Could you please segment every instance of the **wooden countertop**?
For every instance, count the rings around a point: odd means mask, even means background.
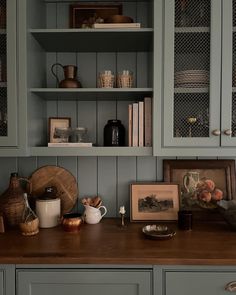
[[[115,219],[103,219],[100,224],[92,225],[83,224],[79,233],[67,233],[59,226],[55,228],[47,229],[40,229],[40,233],[35,236],[29,237],[22,236],[19,230],[10,230],[3,234],[0,234],[0,264],[7,264],[82,264],[140,264],[159,265],[164,264],[183,265],[187,264],[204,265],[236,265],[236,231],[231,231],[226,223],[195,224],[193,231],[180,231],[176,229],[176,224],[169,224],[169,226],[176,230],[176,236],[168,240],[150,240],[145,237],[141,231],[142,227],[149,223],[129,223],[125,229],[121,229],[118,225],[121,220]]]

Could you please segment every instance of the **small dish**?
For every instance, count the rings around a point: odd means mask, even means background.
[[[176,232],[169,228],[165,225],[158,225],[152,224],[154,225],[147,225],[142,228],[142,231],[148,238],[161,240],[164,239],[169,239],[175,236]]]

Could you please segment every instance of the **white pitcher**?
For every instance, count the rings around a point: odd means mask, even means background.
[[[107,212],[107,210],[105,206],[101,206],[97,208],[88,205],[84,205],[85,207],[84,215],[85,221],[86,223],[91,224],[95,224],[99,223],[102,218]],[[101,211],[103,208],[104,212],[102,215]]]

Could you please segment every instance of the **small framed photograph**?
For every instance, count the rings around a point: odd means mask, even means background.
[[[67,117],[50,117],[49,120],[49,142],[52,143],[57,143],[61,142],[61,138],[55,133],[55,129],[58,128],[69,128],[71,125],[71,118]]]
[[[109,16],[114,15],[118,15],[122,14],[122,4],[118,3],[110,4],[103,3],[105,4],[95,4],[93,3],[89,4],[83,3],[79,3],[81,4],[74,4],[70,5],[70,27],[73,28],[89,28],[93,27],[94,23],[103,23]]]
[[[136,182],[130,185],[130,221],[152,221],[173,220],[178,220],[179,200],[179,188],[178,184],[161,182],[141,183]]]

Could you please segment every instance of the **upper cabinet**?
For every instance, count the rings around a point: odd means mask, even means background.
[[[16,77],[17,73],[16,54],[16,0],[0,0],[0,148],[0,154],[4,148],[15,147],[19,146],[18,137],[17,139],[18,133],[17,127],[18,113],[17,106],[18,102],[16,88],[17,90]]]
[[[201,156],[236,155],[236,150],[230,147],[236,146],[236,112],[235,87],[236,83],[235,36],[235,1],[229,0],[204,0],[200,1],[188,0],[169,0],[164,2],[165,10],[164,27],[163,86],[162,99],[157,107],[163,110],[161,118],[158,136],[160,141],[156,142],[154,153],[164,155],[187,156]]]
[[[152,147],[129,147],[128,142],[128,131],[129,127],[128,112],[128,105],[138,101],[143,101],[145,97],[153,97],[153,87],[154,69],[153,65],[154,39],[154,1],[150,0],[138,1],[118,1],[123,15],[131,17],[135,23],[140,23],[140,28],[101,28],[81,27],[71,28],[70,7],[73,2],[63,1],[23,0],[19,11],[20,19],[20,51],[22,71],[20,79],[22,83],[21,95],[27,96],[28,125],[27,129],[29,153],[36,156],[65,155],[106,156],[118,155],[123,156],[141,156],[152,155]],[[66,117],[71,119],[71,128],[80,126],[87,128],[88,141],[94,143],[93,147],[76,148],[72,147],[48,147],[48,120],[52,117]],[[107,121],[115,119],[121,120],[126,129],[125,147],[104,147],[103,136],[103,131]],[[77,66],[77,76],[82,88],[59,88],[57,81],[51,70],[54,63]],[[128,88],[119,88],[115,86],[111,88],[100,88],[98,82],[99,72],[108,71],[114,73],[116,80],[117,74],[127,69],[133,73],[133,86]],[[102,1],[83,1],[83,5],[90,5],[90,8],[84,8],[88,14],[92,12],[91,5],[102,5],[105,7],[117,3]],[[60,82],[65,78],[62,67],[53,67]]]

